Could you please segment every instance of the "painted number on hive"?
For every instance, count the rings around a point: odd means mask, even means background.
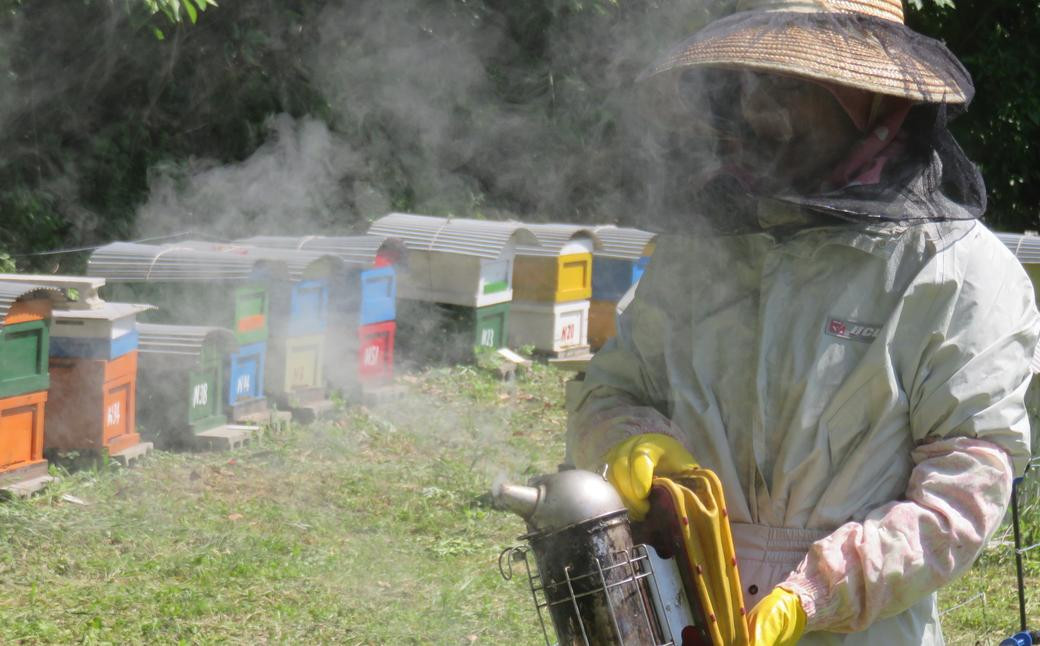
[[[494,347],[495,343],[495,330],[492,328],[488,328],[481,331],[481,345],[487,347]]]
[[[106,410],[106,417],[105,422],[106,426],[115,426],[120,423],[121,415],[121,402],[117,401],[109,405]]]
[[[576,325],[573,323],[566,325],[562,327],[561,332],[561,339],[566,342],[569,341],[574,341],[576,337]]]
[[[373,345],[374,346],[369,346],[364,349],[363,358],[363,365],[368,366],[377,366],[379,361],[380,353],[380,347]]]
[[[208,383],[201,383],[194,386],[192,396],[192,407],[194,408],[206,406],[208,403]]]
[[[249,374],[243,374],[238,377],[236,384],[236,394],[245,394],[251,392],[251,379]]]

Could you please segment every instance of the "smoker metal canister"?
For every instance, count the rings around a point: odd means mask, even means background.
[[[652,571],[644,547],[634,545],[626,509],[611,485],[597,475],[589,472],[570,470],[534,479],[531,486],[504,485],[495,492],[496,502],[526,518],[529,531],[524,537],[535,557],[538,575],[531,578],[532,590],[540,612],[542,607],[548,608],[560,646],[615,645],[653,645],[665,643],[649,595],[647,581]]]

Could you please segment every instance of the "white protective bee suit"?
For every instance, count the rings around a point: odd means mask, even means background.
[[[942,645],[934,592],[969,568],[1003,517],[1014,473],[1020,472],[1029,456],[1029,428],[1023,401],[1040,323],[1030,282],[1016,259],[980,222],[965,220],[912,224],[827,224],[775,235],[767,225],[762,231],[728,236],[662,236],[633,301],[620,318],[618,335],[591,361],[583,385],[569,396],[568,461],[580,468],[601,470],[606,452],[628,435],[663,432],[680,440],[699,462],[721,477],[732,522],[747,609],[778,585],[798,594],[809,619],[802,645]]]

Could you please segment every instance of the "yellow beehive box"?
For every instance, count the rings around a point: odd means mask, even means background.
[[[527,226],[541,244],[537,247],[518,246],[513,279],[514,301],[546,303],[562,303],[590,299],[592,294],[592,279],[593,253],[598,247],[597,237],[591,230],[573,225],[544,224]]]

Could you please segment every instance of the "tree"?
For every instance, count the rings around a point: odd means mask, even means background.
[[[968,112],[953,123],[953,130],[970,157],[980,165],[989,191],[990,203],[986,220],[994,228],[1013,231],[1040,228],[1040,158],[1037,146],[1040,136],[1040,14],[1035,4],[1000,0],[958,0],[952,8],[946,2],[926,5],[909,13],[909,24],[916,29],[942,39],[972,73],[976,86],[976,97]]]

